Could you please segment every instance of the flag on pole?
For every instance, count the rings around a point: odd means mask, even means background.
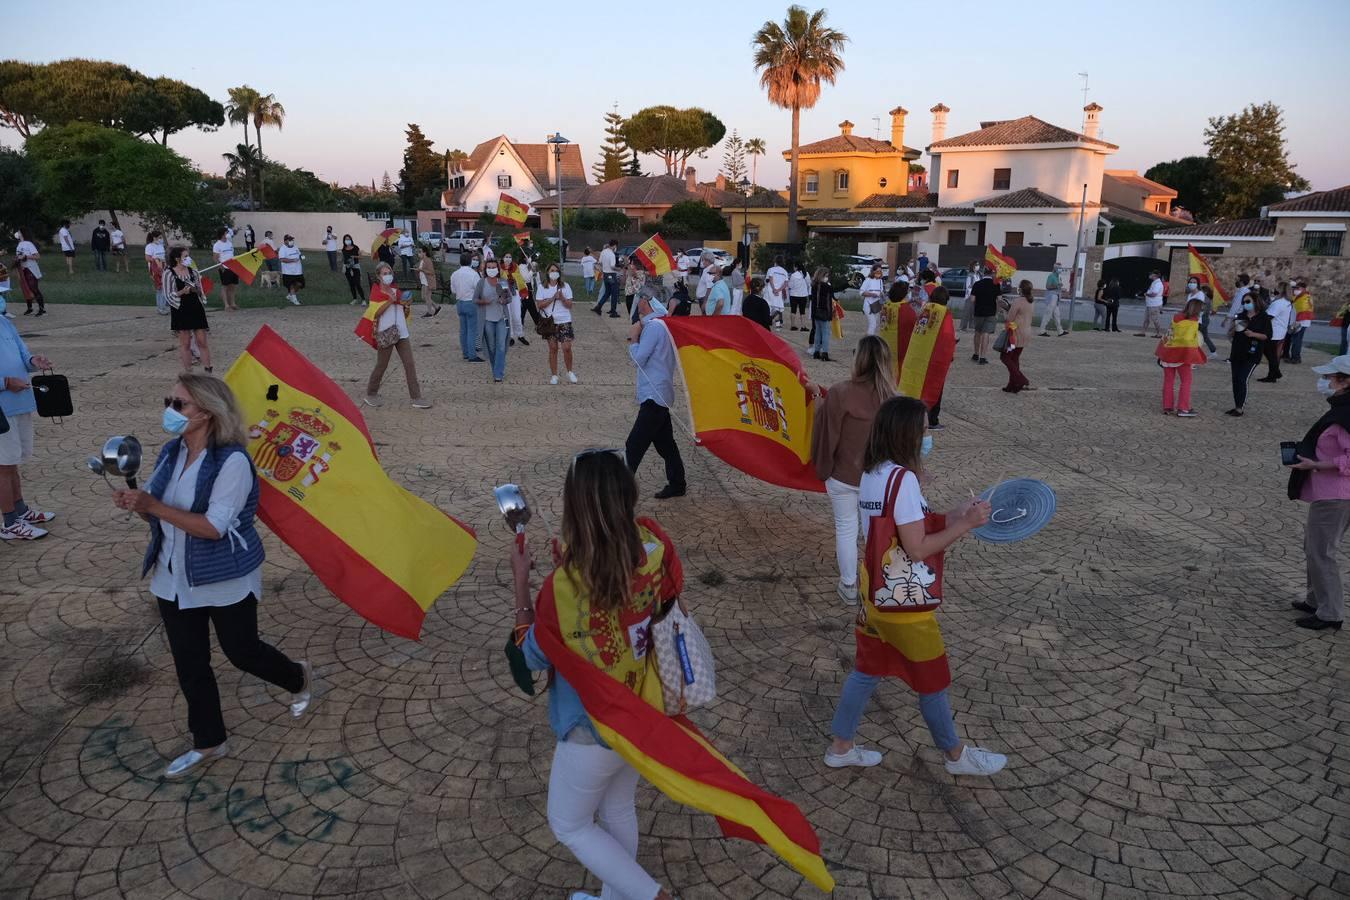
[[[1214,295],[1214,306],[1218,307],[1231,301],[1231,296],[1223,287],[1208,260],[1192,245],[1188,243],[1188,274],[1196,279],[1199,284],[1209,284]]]
[[[519,227],[525,224],[528,213],[527,205],[505,193],[501,193],[495,219],[496,223]]]
[[[373,242],[370,250],[370,254],[373,259],[377,259],[380,248],[391,245],[397,242],[402,233],[400,229],[394,228],[386,228],[380,232]]]
[[[897,390],[901,395],[920,399],[931,409],[940,400],[948,370],[954,358],[956,341],[951,313],[945,305],[927,302],[918,313],[903,358]]]
[[[997,250],[992,244],[987,244],[984,262],[994,270],[995,276],[998,280],[1003,280],[1011,277],[1017,270],[1016,261],[1010,256]]]
[[[918,316],[907,299],[896,302],[889,301],[883,305],[878,333],[890,350],[893,382],[898,387],[900,383],[901,370],[913,333]]]
[[[842,305],[836,300],[833,305],[833,315],[830,324],[832,336],[833,340],[842,340],[844,336],[843,326],[843,322],[845,315],[845,311]],[[823,327],[820,323],[816,323],[816,327]]]
[[[653,234],[649,239],[639,246],[633,255],[652,275],[663,275],[674,270],[676,264],[673,254],[664,240],[659,234]]]
[[[265,264],[267,258],[262,247],[235,256],[222,263],[222,267],[228,269],[240,278],[247,285],[251,285],[254,281],[258,272]]]
[[[273,260],[277,258],[277,251],[270,245],[265,243],[259,245],[255,248],[263,257],[265,260]]]
[[[531,240],[531,235],[529,231],[524,231],[513,234],[513,238],[523,249],[523,247],[526,242]]]
[[[810,460],[814,404],[804,387],[805,378],[797,353],[781,339],[745,317],[666,317],[662,319],[673,339],[684,378],[696,441],[723,461],[761,481],[793,489],[819,492],[825,490]]]
[[[225,375],[250,426],[248,450],[258,471],[260,490],[258,513],[264,524],[297,553],[334,595],[375,625],[400,636],[418,639],[426,611],[466,570],[477,546],[474,531],[392,481],[383,470],[360,412],[342,388],[268,326],[263,326]]]

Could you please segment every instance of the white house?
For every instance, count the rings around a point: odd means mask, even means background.
[[[447,223],[456,219],[470,226],[481,212],[496,212],[500,195],[504,192],[527,205],[554,193],[559,163],[549,143],[529,144],[515,143],[502,134],[478,144],[466,160],[447,165],[449,188],[442,193],[441,206],[446,212]],[[562,187],[565,192],[588,186],[579,144],[563,144],[560,158]]]

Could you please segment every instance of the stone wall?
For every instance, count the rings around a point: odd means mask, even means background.
[[[1266,287],[1271,287],[1278,282],[1297,277],[1306,278],[1313,297],[1317,318],[1327,318],[1350,299],[1350,257],[1291,256],[1222,254],[1208,257],[1221,283],[1230,288],[1239,273],[1260,274]],[[1169,288],[1169,301],[1178,302],[1184,299],[1188,268],[1186,247],[1172,248]]]
[[[1272,253],[1281,256],[1301,256],[1300,252],[1304,235],[1304,226],[1309,225],[1341,224],[1345,221],[1339,218],[1284,216],[1282,215],[1273,219],[1276,223],[1276,230],[1271,249]],[[1350,240],[1342,240],[1341,257],[1350,256]]]

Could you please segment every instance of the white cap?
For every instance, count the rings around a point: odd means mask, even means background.
[[[1350,376],[1350,355],[1342,355],[1334,358],[1326,365],[1310,367],[1313,372],[1320,375],[1330,375],[1337,374],[1346,376]]]

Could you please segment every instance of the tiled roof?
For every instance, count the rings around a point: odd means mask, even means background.
[[[1105,218],[1116,224],[1127,222],[1165,227],[1187,226],[1191,224],[1188,220],[1173,216],[1105,203],[1102,214]]]
[[[595,208],[637,206],[669,206],[692,198],[684,180],[671,176],[624,176],[599,184],[579,188],[569,192],[564,187],[564,199],[568,206],[585,206]],[[557,204],[556,194],[535,201],[535,207],[554,208]]]
[[[547,144],[519,144],[512,142],[503,135],[499,135],[477,145],[466,160],[460,163],[456,171],[476,173],[487,165],[492,153],[500,140],[509,143],[533,177],[546,190],[553,189],[555,185],[548,172],[548,161],[552,148]],[[564,192],[584,187],[587,183],[580,147],[576,144],[565,144],[561,156],[561,179]],[[464,187],[445,192],[450,205],[458,204],[467,194],[471,178]]]
[[[895,153],[900,152],[916,157],[921,155],[921,151],[908,147],[896,148],[890,142],[856,135],[839,134],[822,140],[799,146],[799,154],[823,154],[857,152],[880,153]],[[790,151],[784,151],[785,157],[790,155]]]
[[[873,193],[858,204],[859,209],[882,209],[927,208],[936,207],[938,194],[934,192],[917,192],[908,194],[885,193]]]
[[[1174,198],[1178,196],[1178,192],[1172,188],[1139,175],[1135,172],[1123,171],[1113,171],[1107,170],[1104,174],[1104,178],[1109,178],[1121,184],[1143,190],[1151,196],[1164,196]]]
[[[1211,237],[1273,237],[1277,223],[1270,219],[1252,218],[1223,221],[1200,225],[1161,229],[1154,232],[1154,237],[1180,237],[1184,236]]]
[[[1300,212],[1346,212],[1350,215],[1350,185],[1310,194],[1271,205],[1268,211],[1285,213]]]
[[[1118,149],[1116,145],[1050,124],[1033,116],[1028,115],[1017,119],[984,123],[980,129],[933,143],[929,150],[952,148],[1009,145],[1075,143],[1090,146]]]
[[[813,222],[838,222],[842,221],[859,222],[905,222],[917,224],[927,224],[928,216],[924,214],[880,211],[861,211],[857,209],[839,208],[824,208],[820,209],[801,209],[799,216]]]
[[[1068,208],[1072,205],[1067,202],[1051,196],[1035,188],[1028,188],[979,201],[974,204],[977,209],[982,208]]]
[[[935,217],[966,216],[977,216],[977,211],[972,207],[937,207],[931,215]]]

